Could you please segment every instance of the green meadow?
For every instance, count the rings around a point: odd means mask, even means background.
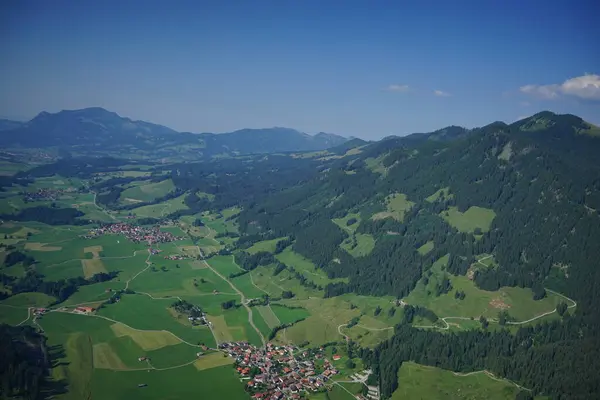
[[[285,239],[285,237],[282,237],[278,238],[269,240],[261,241],[255,243],[245,251],[249,253],[254,254],[263,251],[272,253],[275,251],[275,247],[277,243],[281,240]]]
[[[398,373],[398,388],[392,395],[391,400],[418,399],[446,399],[457,398],[491,400],[503,400],[514,399],[519,390],[516,386],[507,381],[499,380],[490,377],[483,373],[477,373],[466,376],[460,376],[450,371],[409,362],[404,362]]]
[[[490,229],[492,222],[496,215],[494,211],[490,209],[474,206],[473,206],[463,213],[459,212],[456,207],[451,207],[447,210],[439,214],[452,226],[461,232],[472,233],[478,228],[481,232],[486,232]]]
[[[431,269],[432,274],[427,285],[424,285],[422,280],[418,282],[415,288],[404,300],[409,304],[424,306],[432,310],[440,317],[454,316],[459,317],[472,317],[476,320],[482,315],[488,318],[497,318],[499,311],[506,310],[511,317],[518,321],[527,320],[545,312],[552,311],[560,301],[564,301],[561,297],[548,292],[546,298],[539,300],[533,300],[533,293],[530,288],[508,287],[503,287],[496,291],[487,291],[477,288],[474,283],[465,276],[455,276],[444,271],[449,258],[447,255],[435,262]],[[435,297],[435,288],[445,276],[452,283],[452,290],[448,293]],[[455,291],[461,291],[465,293],[465,300],[455,299]],[[453,323],[463,325],[462,321],[454,319]]]

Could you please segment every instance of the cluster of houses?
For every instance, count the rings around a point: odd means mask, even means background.
[[[299,352],[298,348],[290,345],[284,346],[278,346],[268,343],[265,348],[259,348],[244,342],[220,343],[219,348],[235,359],[235,367],[246,383],[246,389],[254,399],[272,400],[289,399],[299,399],[305,393],[316,392],[325,389],[325,383],[339,372],[324,355],[323,350],[311,353],[307,351]]]
[[[183,260],[191,258],[188,256],[176,254],[177,255],[169,255],[164,257],[164,259],[171,260]]]
[[[172,242],[177,240],[181,240],[184,238],[176,236],[169,232],[161,231],[159,226],[148,227],[138,226],[126,223],[115,223],[102,226],[98,228],[90,230],[86,235],[82,235],[81,237],[88,239],[110,234],[114,234],[123,235],[133,242],[136,243],[147,242],[148,244]]]
[[[61,196],[67,193],[77,192],[78,190],[74,188],[60,189],[41,188],[34,192],[21,192],[20,194],[22,195],[25,202],[44,201],[52,201],[56,200]]]

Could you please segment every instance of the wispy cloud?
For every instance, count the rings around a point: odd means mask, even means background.
[[[562,96],[568,96],[575,97],[586,100],[600,100],[600,75],[592,74],[586,74],[581,76],[569,79],[560,84],[537,85],[533,84],[522,86],[519,90],[523,93],[545,99],[556,99]]]
[[[442,97],[450,97],[451,95],[450,93],[440,90],[434,90],[433,92],[435,96]]]
[[[387,91],[396,92],[400,92],[405,93],[409,91],[410,89],[408,85],[390,84],[386,89]]]

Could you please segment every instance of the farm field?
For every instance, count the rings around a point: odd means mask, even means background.
[[[473,206],[461,214],[456,207],[451,207],[446,211],[444,211],[439,215],[448,222],[452,226],[461,232],[473,233],[478,229],[482,232],[488,232],[496,215],[494,211],[490,209],[474,206]]]
[[[109,305],[99,310],[99,315],[107,317],[115,321],[124,323],[135,329],[144,330],[164,330],[170,332],[182,340],[195,344],[201,342],[211,346],[215,345],[213,336],[208,328],[204,326],[192,327],[178,322],[168,310],[169,306],[173,303],[174,299],[161,299],[155,300],[143,295],[140,294],[136,295],[127,295],[122,297],[120,303]]]
[[[234,400],[245,400],[250,398],[243,389],[243,385],[237,378],[233,369],[228,365],[199,370],[193,365],[189,365],[179,368],[161,371],[149,370],[124,372],[105,370],[94,370],[91,386],[95,399],[106,400],[130,399],[183,400],[197,397],[200,393],[202,398],[208,400],[220,400],[224,398]],[[138,384],[146,384],[147,387],[138,388]]]
[[[483,373],[477,373],[466,376],[458,376],[452,372],[438,368],[421,365],[410,362],[404,362],[398,373],[398,388],[392,395],[391,400],[410,399],[442,399],[457,398],[501,400],[514,399],[518,391],[517,387],[506,381],[499,381],[492,378]]]
[[[440,189],[431,195],[426,198],[426,201],[433,203],[434,202],[441,198],[450,199],[454,198],[454,194],[450,194],[450,189],[449,187],[445,187]]]

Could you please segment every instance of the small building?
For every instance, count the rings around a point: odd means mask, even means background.
[[[333,360],[336,361],[341,359],[342,357],[340,355],[336,354],[332,356]]]
[[[84,307],[79,306],[81,307],[76,307],[76,311],[84,313],[90,313],[94,311],[95,309],[93,307],[83,306]]]

